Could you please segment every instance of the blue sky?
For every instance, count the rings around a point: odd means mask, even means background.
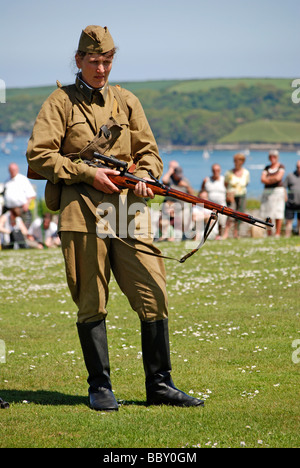
[[[90,23],[108,27],[119,50],[110,76],[111,81],[130,81],[172,79],[194,79],[222,77],[277,77],[300,78],[299,62],[299,36],[300,0],[150,0],[146,2],[142,0],[46,0],[14,0],[9,2],[2,0],[0,6],[0,79],[4,80],[6,88],[43,85],[53,85],[58,78],[63,84],[73,82],[76,69],[73,64],[73,58],[81,31]]]

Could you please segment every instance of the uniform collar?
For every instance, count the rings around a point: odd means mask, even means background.
[[[94,96],[101,95],[104,101],[106,100],[107,95],[109,86],[107,82],[103,88],[101,88],[97,89],[93,88],[88,85],[82,80],[81,73],[76,74],[76,79],[75,84],[77,88],[84,96],[88,101],[90,104],[92,101]]]

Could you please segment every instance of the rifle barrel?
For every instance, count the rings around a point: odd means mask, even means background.
[[[262,220],[255,218],[251,215],[234,210],[226,206],[223,206],[205,199],[191,195],[183,193],[179,191],[174,189],[170,189],[168,194],[171,196],[174,196],[174,198],[179,198],[184,201],[188,201],[192,203],[201,204],[207,209],[219,212],[217,213],[223,214],[229,217],[254,225],[260,225],[264,226],[273,227],[273,225],[269,219],[265,220]]]
[[[223,206],[205,199],[174,189],[168,187],[158,181],[154,180],[149,181],[144,179],[139,178],[131,174],[125,173],[117,176],[109,176],[114,184],[122,188],[134,188],[137,182],[142,181],[146,183],[156,195],[168,196],[186,202],[194,204],[200,204],[204,206],[204,208],[214,211],[227,216],[265,229],[267,227],[273,227],[273,225],[268,218],[266,221],[255,218],[251,215],[236,211],[226,206]]]

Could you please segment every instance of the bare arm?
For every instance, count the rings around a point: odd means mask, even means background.
[[[267,171],[263,171],[261,178],[261,182],[266,185],[271,185],[275,184],[279,182],[283,179],[285,171],[283,170],[285,169],[280,169],[277,174],[272,175],[268,175]]]
[[[6,220],[5,216],[2,215],[0,218],[0,232],[4,234],[10,234],[10,231],[8,230],[4,227]]]

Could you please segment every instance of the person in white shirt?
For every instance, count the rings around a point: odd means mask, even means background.
[[[42,218],[36,218],[29,227],[28,232],[27,238],[30,246],[35,247],[40,249],[47,248],[56,247],[60,245],[60,240],[58,236],[57,229],[57,224],[53,221],[50,213],[45,213]]]
[[[226,194],[225,177],[221,173],[221,166],[218,164],[212,164],[212,177],[206,177],[204,180],[200,191],[198,195],[199,197],[201,191],[207,192],[207,196],[208,200],[223,206],[227,206],[226,199]],[[219,233],[216,239],[221,239],[225,228],[227,219],[224,215],[220,214],[218,219]]]
[[[5,182],[4,187],[4,206],[6,210],[17,206],[18,207],[22,208],[22,217],[31,220],[31,218],[26,214],[30,213],[29,211],[29,206],[31,201],[36,198],[36,193],[34,188],[31,183],[27,177],[19,173],[19,166],[15,163],[11,163],[8,168],[10,175],[10,179]],[[27,224],[25,219],[25,224],[29,225],[29,220]]]

